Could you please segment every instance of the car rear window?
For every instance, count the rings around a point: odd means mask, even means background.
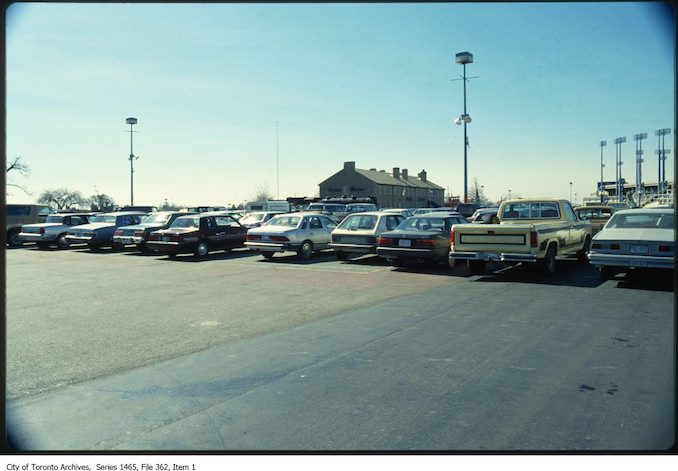
[[[531,219],[560,219],[560,214],[557,202],[517,202],[504,205],[502,212],[502,220]]]
[[[355,230],[370,230],[374,228],[378,220],[377,216],[373,215],[350,215],[344,220],[340,226],[342,229]]]

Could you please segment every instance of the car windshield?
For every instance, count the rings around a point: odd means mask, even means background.
[[[619,228],[632,229],[636,228],[641,229],[652,228],[671,229],[675,229],[675,218],[674,214],[666,213],[653,213],[642,212],[638,213],[616,214],[611,217],[605,228]]]
[[[201,218],[195,217],[179,217],[171,224],[170,228],[199,228],[199,219]]]
[[[116,216],[114,215],[99,215],[94,217],[91,221],[91,223],[115,223],[116,221]]]
[[[169,214],[157,213],[150,213],[150,214],[142,218],[141,223],[146,224],[165,224],[169,220],[170,216]]]
[[[445,218],[439,217],[436,218],[423,216],[421,217],[412,217],[405,220],[397,226],[396,230],[415,231],[434,231],[445,232],[446,228],[446,222]]]
[[[352,230],[371,230],[376,226],[378,218],[374,215],[361,215],[358,214],[354,215],[350,215],[345,219],[342,222],[338,227],[343,229]]]
[[[265,213],[250,213],[244,216],[243,216],[240,222],[243,224],[258,222],[264,221],[263,220],[265,216]]]
[[[47,223],[63,223],[64,217],[65,216],[57,215],[48,215],[45,221]]]
[[[268,222],[267,226],[278,226],[293,227],[297,227],[302,217],[296,216],[276,216]]]
[[[502,211],[502,220],[527,219],[559,218],[558,202],[516,202],[506,204]]]

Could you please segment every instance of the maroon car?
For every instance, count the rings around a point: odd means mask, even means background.
[[[171,259],[180,253],[192,253],[197,257],[203,257],[211,251],[218,250],[230,250],[237,247],[244,247],[247,229],[238,222],[232,215],[222,212],[208,212],[178,217],[169,228],[152,232],[146,244],[148,249],[158,252],[167,254]]]

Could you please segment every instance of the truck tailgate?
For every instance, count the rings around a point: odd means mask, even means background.
[[[532,224],[504,224],[472,225],[454,225],[455,237],[455,243],[453,247],[454,251],[462,252],[466,251],[479,252],[504,252],[529,253],[531,249],[530,244],[530,233],[533,229]]]

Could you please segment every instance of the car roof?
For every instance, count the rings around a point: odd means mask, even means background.
[[[642,213],[640,212],[647,213],[658,213],[671,214],[675,214],[675,210],[672,208],[661,208],[636,208],[620,210],[615,211],[613,215],[622,214],[627,214]]]
[[[391,214],[380,211],[366,211],[364,212],[357,212],[349,214],[346,218],[351,218],[349,217],[368,215],[378,216],[386,214]]]

